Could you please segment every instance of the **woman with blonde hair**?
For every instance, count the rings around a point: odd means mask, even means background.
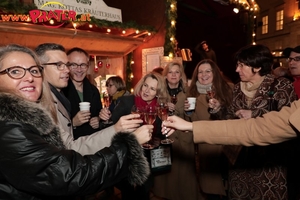
[[[0,186],[1,199],[64,199],[78,195],[85,195],[97,192],[126,178],[133,185],[142,185],[149,175],[149,169],[140,144],[149,140],[149,132],[135,134],[122,132],[117,134],[112,138],[110,146],[89,155],[84,156],[73,150],[66,149],[61,138],[61,129],[54,121],[56,115],[55,109],[48,112],[48,108],[53,104],[49,88],[43,82],[43,70],[34,52],[28,48],[17,45],[10,45],[0,48],[0,100],[1,104],[0,111],[0,150],[2,154],[0,158],[1,168]]]
[[[168,100],[168,95],[165,80],[160,74],[154,72],[150,72],[143,77],[142,77],[136,85],[134,89],[133,95],[125,96],[121,97],[119,104],[115,108],[112,114],[111,119],[115,122],[122,116],[130,113],[133,106],[145,108],[152,106],[154,107],[158,105],[159,98]],[[150,176],[143,186],[139,186],[134,188],[129,186],[126,182],[116,186],[122,191],[122,199],[129,199],[127,200],[135,199],[141,199],[145,200],[149,199],[150,189],[153,184],[153,176]],[[154,123],[153,136],[153,140],[155,144],[159,144],[162,136],[161,129],[161,125],[162,121],[157,115]],[[145,150],[145,153],[149,153],[149,150]]]

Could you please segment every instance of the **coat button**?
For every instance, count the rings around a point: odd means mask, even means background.
[[[70,127],[71,125],[71,123],[68,123],[67,126]]]

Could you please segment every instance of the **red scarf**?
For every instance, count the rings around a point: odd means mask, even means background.
[[[156,106],[157,104],[157,99],[156,97],[149,103],[145,101],[139,96],[135,96],[135,104],[137,107],[141,107],[146,108],[146,106]]]
[[[139,96],[135,96],[135,105],[138,107],[146,108],[148,106],[156,106],[157,104],[157,99],[156,97],[149,103],[145,101]],[[153,134],[154,136],[155,134],[157,129],[156,126],[156,122],[154,122],[153,127],[154,125]],[[156,120],[158,119],[157,117]]]
[[[294,81],[295,80],[293,83],[294,89],[299,99],[300,97],[300,76],[296,77],[294,77]]]

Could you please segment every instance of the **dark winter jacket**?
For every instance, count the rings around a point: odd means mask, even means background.
[[[111,146],[103,149],[92,155],[83,157],[78,153],[72,150],[65,150],[62,142],[59,136],[59,129],[53,122],[48,113],[41,108],[38,104],[26,101],[10,94],[0,93],[0,199],[28,200],[47,199],[64,199],[68,196],[84,195],[94,193],[118,182],[126,177],[131,184],[141,185],[147,178],[149,174],[149,168],[146,159],[143,155],[143,152],[134,135],[126,133],[118,133],[112,140]]]
[[[91,118],[94,117],[98,117],[99,113],[102,108],[101,100],[100,98],[100,94],[98,90],[95,86],[91,84],[87,78],[86,77],[83,81],[83,101],[86,102],[90,102],[90,106]],[[71,118],[72,120],[79,111],[80,111],[79,106],[79,104],[81,101],[78,94],[76,89],[71,79],[69,79],[68,86],[65,88],[63,88],[63,92],[65,95],[69,100],[71,104]],[[100,130],[99,128],[95,129],[94,129],[90,126],[89,122],[88,122],[76,127],[77,128],[73,130],[73,135],[75,140],[79,137],[92,134],[93,133]]]

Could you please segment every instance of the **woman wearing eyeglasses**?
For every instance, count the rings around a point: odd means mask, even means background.
[[[129,182],[134,185],[141,185],[146,180],[149,173],[149,167],[140,145],[148,141],[150,137],[148,132],[140,132],[139,134],[119,133],[114,136],[110,146],[91,155],[82,156],[73,150],[66,150],[61,139],[55,107],[50,92],[48,84],[43,82],[42,71],[39,61],[35,54],[28,48],[16,45],[9,45],[0,49],[0,100],[1,104],[0,111],[0,149],[1,153],[0,160],[0,189],[1,199],[23,200],[30,199],[66,199],[71,196],[76,196],[94,193],[116,183],[124,178],[128,178]]]
[[[75,47],[71,49],[67,52],[68,60],[69,60],[68,65],[70,72],[70,78],[68,82],[68,87],[61,89],[65,95],[69,100],[71,104],[71,117],[74,128],[73,133],[75,140],[82,136],[89,135],[99,130],[100,130],[99,123],[99,119],[98,115],[102,107],[100,99],[100,94],[97,88],[92,84],[90,82],[87,77],[86,78],[89,65],[89,56],[87,52],[80,48]],[[80,111],[79,106],[79,102],[90,102],[90,111]]]

